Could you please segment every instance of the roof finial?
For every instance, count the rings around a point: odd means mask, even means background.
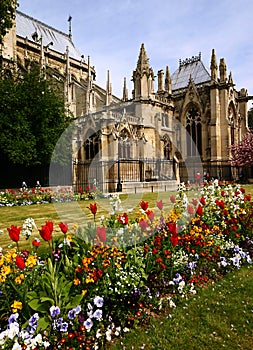
[[[128,99],[128,91],[126,85],[126,77],[124,77],[123,93],[123,101],[127,101]]]
[[[69,37],[72,41],[72,16],[69,15],[68,21],[69,23]]]
[[[110,72],[108,69],[107,73],[107,77],[106,92],[106,106],[110,105],[112,102],[112,88],[110,80]]]

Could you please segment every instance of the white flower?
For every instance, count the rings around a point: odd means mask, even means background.
[[[95,305],[99,308],[101,308],[103,305],[104,299],[102,297],[98,296],[96,296],[93,300]]]
[[[112,332],[109,328],[106,332],[106,337],[107,341],[111,341],[111,336]]]
[[[14,323],[9,324],[9,329],[7,331],[7,336],[11,339],[12,339],[17,335],[19,334],[19,326],[17,322],[12,322]]]
[[[13,346],[12,349],[13,350],[22,350],[22,346],[15,341]]]

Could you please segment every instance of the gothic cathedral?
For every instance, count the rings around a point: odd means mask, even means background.
[[[227,67],[224,58],[217,60],[214,48],[210,56],[210,69],[205,66],[201,58],[201,54],[180,61],[177,70],[171,74],[169,68],[159,70],[156,77],[148,57],[144,44],[141,45],[136,67],[132,75],[133,86],[132,95],[128,96],[125,78],[123,89],[123,97],[113,96],[109,72],[105,89],[95,83],[96,72],[88,57],[84,58],[73,43],[71,29],[71,18],[69,22],[69,33],[65,34],[37,20],[17,11],[16,20],[13,27],[6,36],[2,51],[2,55],[5,60],[13,59],[20,67],[24,67],[32,61],[38,62],[42,68],[61,83],[64,90],[67,109],[76,116],[76,132],[73,141],[73,163],[72,184],[76,188],[96,182],[104,192],[122,191],[126,193],[175,189],[180,181],[194,181],[196,173],[200,173],[202,177],[218,178],[226,180],[237,179],[238,171],[230,166],[230,146],[239,141],[248,130],[247,119],[247,103],[250,98],[245,88],[236,91],[231,72],[227,74]]]

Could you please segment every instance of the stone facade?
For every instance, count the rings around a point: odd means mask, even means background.
[[[95,84],[96,73],[90,62],[90,58],[85,59],[74,46],[71,33],[71,18],[69,22],[69,33],[65,34],[17,11],[16,24],[7,35],[2,52],[6,60],[13,58],[21,68],[25,66],[31,61],[37,61],[45,71],[60,82],[65,93],[66,107],[77,117],[76,132],[73,142],[73,183],[77,188],[96,182],[104,192],[118,191],[136,192],[174,189],[179,181],[194,181],[196,172],[201,172],[201,176],[207,175],[227,179],[236,179],[237,174],[229,164],[231,144],[240,141],[248,129],[247,122],[247,103],[250,98],[246,89],[236,90],[231,73],[227,74],[227,68],[224,58],[220,59],[218,64],[215,51],[211,52],[210,69],[206,68],[201,59],[201,54],[184,60],[179,60],[179,68],[171,75],[168,67],[157,72],[157,90],[155,91],[155,74],[150,64],[144,45],[141,45],[136,67],[132,74],[133,86],[132,97],[128,97],[125,79],[122,98],[113,97],[109,72],[105,89]]]

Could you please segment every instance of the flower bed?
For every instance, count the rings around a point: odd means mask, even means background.
[[[57,224],[62,232],[62,238],[54,238],[55,224],[49,221],[38,230],[32,219],[27,219],[22,227],[8,227],[9,236],[16,246],[0,253],[0,301],[1,321],[0,346],[4,349],[100,349],[114,338],[122,335],[137,324],[145,323],[153,314],[164,308],[173,308],[179,306],[181,301],[196,293],[201,286],[212,282],[229,271],[240,268],[243,264],[251,264],[253,255],[253,203],[250,196],[238,185],[227,185],[221,187],[217,180],[199,189],[199,198],[187,199],[187,189],[181,185],[176,196],[169,199],[174,204],[169,212],[164,212],[162,200],[157,202],[157,208],[149,208],[149,203],[141,200],[139,214],[131,221],[127,213],[114,210],[120,207],[113,203],[114,213],[105,218],[98,218],[99,208],[96,203],[90,203],[89,209],[94,216],[94,221],[82,229],[63,223]],[[40,238],[48,242],[48,253],[40,253],[39,238],[32,240],[30,251],[20,251],[18,246],[20,239],[30,239],[32,231],[37,231]]]
[[[28,189],[26,185],[16,190],[10,189],[4,190],[0,192],[0,206],[18,206],[23,205],[42,204],[54,202],[65,202],[82,200],[95,199],[98,197],[102,196],[102,194],[98,187],[94,186],[88,186],[84,189],[80,187],[77,192],[72,191],[72,186],[54,187],[43,188],[40,186]]]

